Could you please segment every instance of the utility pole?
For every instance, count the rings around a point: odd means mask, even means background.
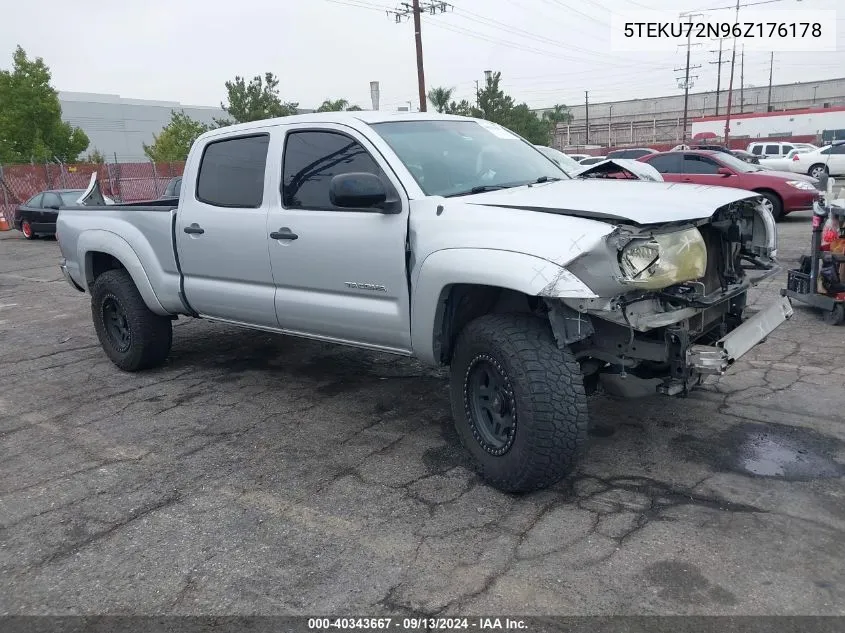
[[[689,89],[692,85],[690,79],[690,70],[700,68],[700,65],[690,67],[691,48],[693,45],[691,42],[691,34],[692,30],[689,30],[686,55],[685,73],[683,83],[679,82],[679,87],[684,87],[684,109],[683,120],[682,137],[681,142],[685,144],[687,139],[688,113],[688,105]],[[688,15],[690,24],[692,21],[693,13]],[[677,72],[683,69],[676,68],[675,71]],[[692,77],[697,79],[697,76]]]
[[[476,91],[476,107],[480,109],[480,98],[479,85],[479,81],[475,79]]]
[[[727,59],[723,61],[723,45],[724,39],[719,37],[718,61],[714,62],[707,62],[710,64],[717,64],[717,85],[716,90],[715,115],[719,114],[720,91],[721,75],[721,68],[724,63],[727,63]]]
[[[732,51],[731,68],[729,84],[726,118],[724,140],[726,148],[727,146],[728,148],[730,127],[731,108],[732,96],[733,80],[736,57],[736,44],[737,40],[735,37],[734,39]],[[740,0],[737,0],[736,7],[736,16],[735,20],[737,24],[740,4]]]
[[[589,145],[589,109],[588,92],[589,91],[585,90],[585,145]]]
[[[770,68],[768,88],[767,103],[767,112],[771,111],[772,86],[773,66],[773,59],[774,51],[772,51],[770,55]]]
[[[742,45],[741,60],[741,66],[740,89],[740,113],[744,112],[744,44]]]
[[[420,106],[418,111],[427,112],[427,99],[426,95],[421,30],[421,14],[424,10],[432,15],[444,12],[451,7],[450,3],[439,1],[428,1],[421,4],[419,0],[413,0],[410,4],[406,2],[400,3],[400,8],[387,12],[394,15],[396,23],[401,23],[403,19],[412,17],[414,24],[417,70],[418,85]]]

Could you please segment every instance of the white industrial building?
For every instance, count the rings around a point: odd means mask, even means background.
[[[678,94],[660,97],[596,103],[589,103],[589,135],[586,130],[587,104],[568,104],[573,117],[571,125],[559,125],[554,143],[558,147],[569,147],[583,145],[614,146],[680,142],[683,130],[684,95],[680,90]],[[770,100],[768,86],[734,88],[732,98],[732,114],[803,109],[830,108],[845,105],[845,77],[821,81],[772,85]],[[688,103],[688,135],[694,120],[709,116],[723,115],[726,111],[727,91],[724,81],[718,97],[718,110],[716,91],[690,93]],[[541,115],[546,109],[538,109],[536,114]]]
[[[110,162],[140,162],[149,160],[143,152],[143,144],[153,144],[153,135],[159,133],[170,122],[172,110],[183,110],[189,117],[204,123],[213,123],[213,118],[226,118],[223,108],[185,105],[174,101],[161,101],[124,98],[118,95],[74,92],[58,92],[63,120],[82,129],[89,137],[90,143],[87,152],[98,150]]]

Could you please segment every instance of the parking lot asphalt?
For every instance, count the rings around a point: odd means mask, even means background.
[[[165,367],[145,373],[123,374],[107,360],[94,335],[87,296],[70,289],[59,273],[55,240],[26,241],[14,231],[0,234],[0,614],[576,614],[845,614],[845,328],[825,325],[819,313],[796,303],[794,318],[734,366],[730,374],[684,399],[657,397],[631,403],[599,395],[591,399],[591,448],[575,474],[553,489],[524,496],[505,495],[485,485],[470,469],[451,425],[445,374],[404,359],[186,319],[175,323],[173,354]],[[800,213],[780,225],[780,255],[786,269],[809,245],[809,213]],[[776,297],[786,272],[752,293],[756,304]]]

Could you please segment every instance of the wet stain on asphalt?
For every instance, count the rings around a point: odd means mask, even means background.
[[[737,604],[737,599],[732,593],[719,585],[710,582],[695,565],[678,561],[658,561],[645,569],[645,576],[650,584],[659,588],[660,597],[677,602],[692,604],[700,604],[704,602],[713,602],[723,605],[729,606]]]
[[[716,470],[736,472],[756,477],[778,478],[788,481],[807,481],[845,476],[845,465],[837,461],[834,456],[843,446],[841,440],[806,429],[772,424],[747,423],[737,425],[728,429],[717,438],[701,438],[689,435],[679,436],[674,442],[675,446],[691,458],[708,463]]]

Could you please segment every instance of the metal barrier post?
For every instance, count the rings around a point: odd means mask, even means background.
[[[154,194],[157,199],[159,195],[158,188],[158,181],[156,165],[155,161],[150,160],[152,166],[153,174]]]

